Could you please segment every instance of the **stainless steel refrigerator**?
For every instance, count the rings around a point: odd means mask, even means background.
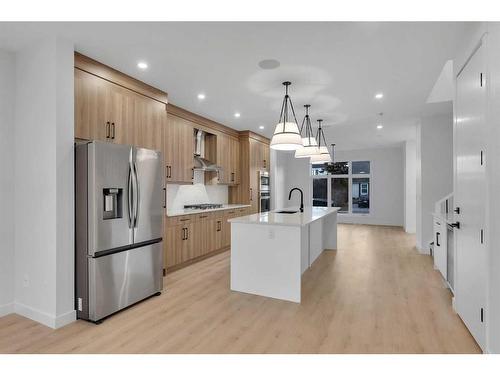
[[[143,299],[161,292],[163,285],[162,220],[165,198],[162,187],[161,166],[161,153],[151,150],[103,142],[96,141],[75,146],[75,160],[76,288],[76,308],[78,318],[99,322],[104,318]]]

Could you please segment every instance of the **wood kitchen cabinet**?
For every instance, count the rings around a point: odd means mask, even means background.
[[[75,68],[75,138],[90,140],[98,140],[121,144],[128,144],[163,151],[163,133],[166,122],[166,104],[139,94],[89,73]]]
[[[217,183],[222,184],[235,185],[239,183],[239,139],[231,136],[220,133],[217,136],[217,158],[216,163],[223,169],[218,175]]]
[[[193,177],[194,151],[194,128],[192,122],[169,113],[167,121],[167,125],[165,129],[164,144],[165,175],[167,182],[192,183]]]
[[[167,217],[165,221],[165,230],[166,236],[163,243],[164,249],[164,265],[167,270],[173,270],[215,253],[229,248],[231,240],[231,227],[228,219],[239,216],[247,215],[249,212],[247,208],[238,208],[234,209],[199,213],[181,216]]]
[[[270,153],[269,146],[269,140],[257,134],[248,131],[240,133],[239,146],[240,151],[239,170],[239,178],[240,182],[237,187],[232,187],[229,191],[229,203],[242,203],[251,205],[250,212],[255,213],[259,211],[259,171],[268,171],[270,167],[269,158]]]

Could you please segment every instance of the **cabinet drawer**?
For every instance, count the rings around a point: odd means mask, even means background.
[[[195,221],[195,219],[196,215],[181,215],[183,216],[179,216],[167,217],[166,222],[167,220],[167,226],[173,226],[185,224],[188,224]]]

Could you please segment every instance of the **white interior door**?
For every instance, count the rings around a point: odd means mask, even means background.
[[[456,205],[461,211],[454,216],[460,224],[460,229],[455,229],[456,241],[456,264],[455,305],[458,313],[480,346],[484,349],[485,339],[484,310],[486,301],[486,249],[483,241],[486,215],[486,204],[485,165],[486,159],[484,143],[486,85],[484,77],[483,47],[479,47],[457,78],[456,119],[456,184],[455,188]]]

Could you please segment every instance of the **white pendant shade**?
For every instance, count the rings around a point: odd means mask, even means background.
[[[319,151],[317,145],[316,139],[313,137],[305,137],[301,139],[304,147],[295,151],[295,157],[297,158],[301,158],[310,157],[314,155],[317,155]]]
[[[274,134],[271,141],[270,148],[277,150],[297,150],[303,148],[303,144],[298,127],[298,125],[294,122],[286,122],[285,124],[281,123],[277,124],[275,130]]]
[[[319,154],[318,154],[311,156],[310,163],[312,164],[323,163],[327,163],[332,162],[331,156],[326,146],[322,146],[318,149],[319,148],[315,148],[319,151]]]

